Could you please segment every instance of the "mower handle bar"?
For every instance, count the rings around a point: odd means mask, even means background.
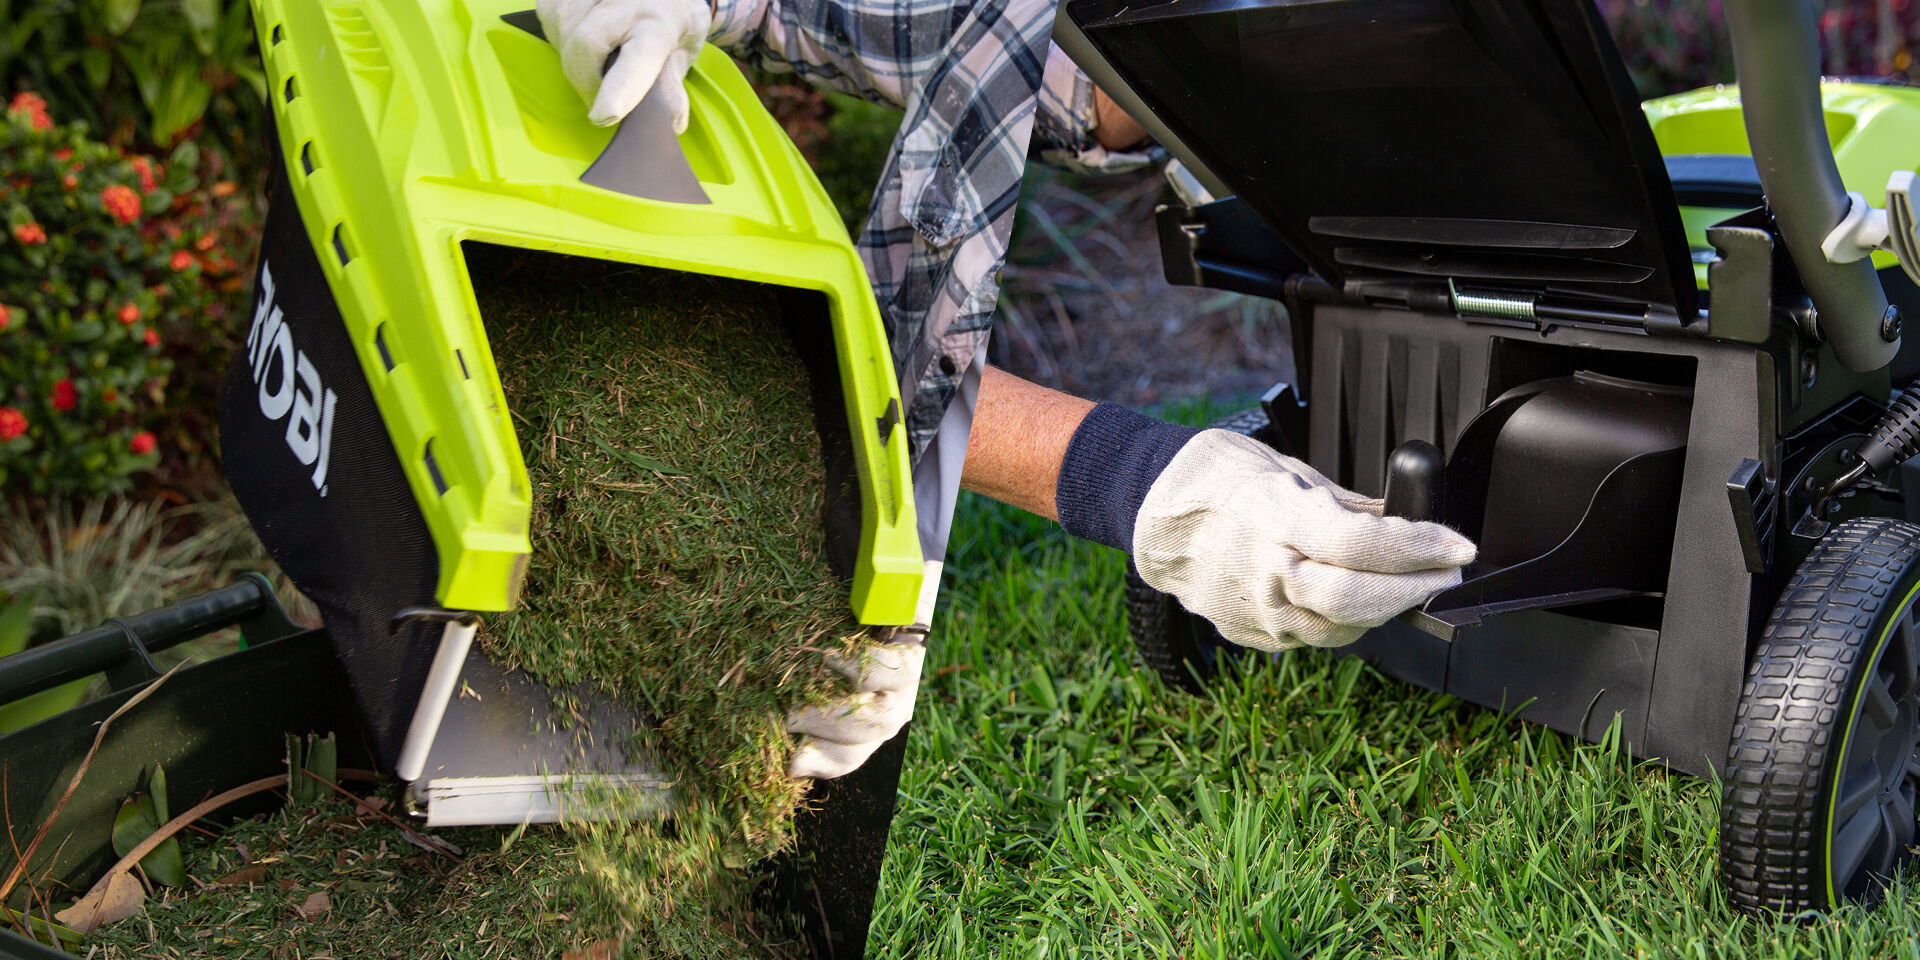
[[[1837,359],[1852,371],[1869,372],[1885,367],[1897,353],[1899,325],[1869,258],[1849,263],[1830,263],[1821,244],[1849,212],[1850,202],[1829,143],[1821,97],[1819,35],[1812,0],[1728,0],[1724,8],[1734,56],[1745,125],[1763,190],[1793,262],[1816,309],[1819,331],[1832,342]]]

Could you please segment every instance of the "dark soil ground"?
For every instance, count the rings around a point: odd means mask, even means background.
[[[1293,381],[1294,369],[1285,310],[1277,303],[1218,291],[1169,285],[1164,279],[1153,217],[1154,208],[1165,200],[1166,187],[1158,169],[1111,177],[1074,176],[1036,165],[1029,168],[1023,204],[1004,277],[1001,312],[989,348],[990,361],[1014,374],[1091,399],[1139,407],[1204,396],[1237,397],[1258,394],[1279,381]]]

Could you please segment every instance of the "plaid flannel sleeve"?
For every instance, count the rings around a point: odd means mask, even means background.
[[[1094,85],[1084,72],[1057,46],[1049,52],[1038,97],[1035,136],[1043,161],[1087,173],[1116,174],[1142,168],[1158,160],[1153,147],[1129,151],[1108,150],[1096,141],[1091,132],[1097,124],[1094,102]]]

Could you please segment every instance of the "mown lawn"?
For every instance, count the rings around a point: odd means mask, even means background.
[[[1134,666],[1121,603],[1122,556],[1066,537],[1058,528],[980,498],[962,504],[867,956],[937,958],[1406,956],[1887,957],[1920,958],[1920,885],[1903,881],[1876,912],[1853,908],[1799,922],[1743,918],[1730,909],[1716,879],[1716,785],[1635,763],[1612,745],[1590,745],[1386,678],[1357,661],[1309,651],[1255,664],[1224,681],[1207,700],[1183,696]]]

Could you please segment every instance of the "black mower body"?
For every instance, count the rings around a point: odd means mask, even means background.
[[[1280,299],[1288,306],[1300,382],[1269,396],[1266,411],[1284,444],[1341,484],[1392,503],[1412,503],[1478,541],[1481,559],[1422,612],[1372,631],[1348,651],[1403,679],[1596,741],[1617,717],[1631,752],[1701,776],[1723,765],[1755,631],[1814,539],[1791,534],[1817,487],[1834,478],[1890,397],[1886,367],[1856,373],[1835,359],[1745,156],[1663,159],[1597,10],[1575,0],[1205,0],[1175,3],[1067,0],[1056,35],[1083,66],[1136,112],[1221,200],[1160,210],[1160,234],[1168,280]],[[1710,290],[1697,290],[1678,206],[1711,193],[1712,205],[1753,208],[1711,229]],[[1825,520],[1906,514],[1898,476],[1845,497]],[[1405,454],[1397,478],[1389,466],[1411,440],[1432,443],[1446,459],[1439,484]]]

